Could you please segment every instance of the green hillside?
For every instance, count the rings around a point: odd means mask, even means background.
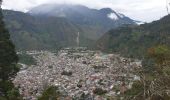
[[[55,49],[67,46],[75,46],[77,45],[76,40],[78,31],[79,33],[80,31],[80,45],[82,46],[86,46],[92,42],[94,42],[90,39],[88,39],[84,31],[86,30],[78,26],[63,18],[50,17],[46,18],[40,17],[34,17],[28,14],[23,13],[14,11],[4,11],[4,16],[7,27],[9,29],[11,36],[12,40],[16,46],[17,49],[20,50],[41,50],[46,49],[50,50],[51,49]]]
[[[159,20],[148,24],[144,24],[139,26],[126,26],[111,30],[104,35],[97,43],[97,47],[104,51],[111,52],[116,52],[121,54],[125,56],[141,58],[145,56],[144,54],[149,47],[151,47],[162,44],[169,46],[170,46],[170,15],[167,16]]]

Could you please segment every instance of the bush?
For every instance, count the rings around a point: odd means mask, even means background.
[[[62,75],[71,76],[72,74],[72,72],[70,71],[64,71],[60,74]]]
[[[36,60],[31,56],[27,54],[21,54],[17,55],[19,56],[19,62],[27,65],[36,65]]]
[[[45,90],[42,94],[42,96],[37,99],[40,100],[58,100],[58,99],[61,95],[60,91],[59,91],[58,87],[54,86],[51,86]]]
[[[131,89],[127,91],[126,90],[126,95],[128,95],[132,96],[136,95],[142,91],[143,91],[143,86],[140,81],[137,81],[133,83],[132,88],[133,89]]]
[[[96,88],[93,92],[95,94],[99,95],[103,95],[107,93],[107,91],[100,88]]]

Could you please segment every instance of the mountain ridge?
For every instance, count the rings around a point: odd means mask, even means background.
[[[57,7],[58,10],[46,7],[43,9],[48,8],[48,11],[51,11],[51,13],[56,12],[60,14],[57,18],[57,16],[48,16],[48,14],[42,15],[38,13],[38,15],[34,15],[28,12],[29,13],[16,12],[18,11],[5,10],[3,11],[6,24],[8,29],[9,29],[12,39],[16,46],[18,50],[22,50],[47,49],[51,49],[70,46],[75,46],[77,45],[76,40],[78,31],[80,34],[80,46],[90,46],[104,34],[102,33],[104,33],[113,28],[116,28],[125,24],[131,24],[136,25],[133,20],[127,17],[123,15],[119,17],[124,16],[121,20],[114,20],[108,17],[109,12],[110,13],[117,13],[112,10],[108,8],[104,8],[100,10],[90,9],[87,7],[79,5],[80,6],[75,6],[73,5],[65,6],[59,5],[61,6]],[[56,5],[53,5],[54,8],[56,8]],[[114,18],[114,15],[111,15],[112,18]],[[67,9],[65,11],[61,9]],[[63,16],[65,15],[69,16],[67,17]],[[60,9],[63,11],[60,12]]]
[[[95,9],[91,9],[85,6],[81,5],[69,5],[65,4],[59,5],[61,4],[56,4],[50,5],[52,4],[49,4],[45,5],[41,5],[37,7],[31,9],[28,13],[34,16],[38,15],[39,16],[43,15],[44,16],[51,16],[60,17],[65,17],[70,20],[74,22],[76,22],[74,18],[76,18],[78,15],[78,18],[83,19],[81,20],[88,20],[86,21],[84,21],[84,23],[89,22],[87,21],[89,20],[93,22],[93,20],[97,22],[103,18],[105,18],[105,21],[108,20],[113,23],[111,24],[113,25],[115,24],[115,20],[109,19],[108,14],[114,13],[118,18],[121,18],[118,20],[124,20],[125,22],[124,18],[128,19],[129,20],[131,20],[131,21],[132,22],[128,21],[127,24],[134,24],[132,20],[131,19],[125,16],[123,16],[123,18],[113,10],[109,8],[103,8],[99,10]],[[91,20],[87,18],[92,18],[92,20]],[[49,8],[46,10],[44,9]],[[79,19],[75,19],[78,20],[79,20]],[[80,24],[79,22],[78,24]],[[62,15],[63,13],[63,16]]]
[[[157,21],[150,23],[143,24],[139,26],[128,26],[120,27],[116,29],[113,29],[109,31],[99,39],[96,43],[97,47],[102,50],[105,51],[114,52],[119,53],[125,56],[138,58],[142,59],[145,55],[148,48],[159,45],[165,45],[170,46],[170,33],[169,35],[170,29],[170,15],[168,15],[164,17]]]
[[[62,42],[67,42],[62,44],[65,45],[75,46],[76,44],[76,40],[75,42],[76,34],[77,32],[81,31],[81,29],[68,21],[62,18],[53,18],[51,17],[47,19],[48,18],[38,18],[30,16],[27,14],[26,14],[19,12],[4,11],[4,16],[7,27],[9,29],[11,36],[12,39],[16,45],[17,49],[24,49],[28,50],[41,49],[46,49],[57,48],[61,46]],[[67,30],[64,28],[67,27]],[[57,30],[56,28],[57,26]]]

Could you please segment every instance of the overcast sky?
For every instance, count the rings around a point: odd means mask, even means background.
[[[124,14],[129,17],[133,19],[142,21],[146,22],[150,22],[154,20],[157,20],[166,15],[167,15],[166,6],[166,0],[2,0],[4,1],[2,7],[5,9],[11,9],[19,11],[23,11],[25,12],[32,8],[42,4],[57,3],[75,4],[79,4],[87,6],[91,8],[99,9],[102,8],[107,7],[111,8],[116,11]]]

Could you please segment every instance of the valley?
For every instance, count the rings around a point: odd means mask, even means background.
[[[41,3],[36,0],[27,2],[24,0],[20,3],[13,5],[10,0],[11,7],[5,7],[1,0],[0,3],[3,9],[0,9],[0,87],[0,100],[170,100],[170,20],[169,7],[170,3],[166,5],[168,14],[164,14],[164,17],[160,17],[164,10],[160,14],[155,14],[159,3],[152,5],[159,0],[153,2],[147,1],[145,6],[143,8],[139,0],[135,3],[126,3],[133,1],[119,0],[104,1],[100,0],[93,4],[87,5],[88,4],[56,3],[51,3],[47,0],[40,0],[43,1],[48,1],[48,3]],[[27,6],[19,9],[18,7],[25,4],[29,4]],[[145,19],[146,23],[134,19]],[[155,20],[153,19],[158,15],[160,19]],[[156,6],[155,10],[149,5]],[[146,12],[151,12],[150,14],[144,13]],[[71,0],[72,3],[75,0]],[[148,16],[153,18],[147,18]]]
[[[110,54],[105,54],[99,51],[91,51],[86,48],[78,47],[76,48],[66,48],[61,50],[57,53],[53,53],[48,51],[27,51],[27,54],[33,56],[36,60],[37,64],[29,66],[20,71],[15,78],[13,82],[15,86],[19,88],[20,93],[24,98],[26,100],[36,100],[37,97],[41,96],[42,92],[48,87],[53,86],[57,86],[62,95],[59,100],[73,100],[71,99],[78,100],[82,99],[93,100],[103,100],[109,98],[115,98],[121,95],[126,91],[131,88],[134,81],[141,80],[137,75],[133,74],[134,70],[141,67],[141,61],[133,59],[121,57],[120,55]],[[85,97],[81,96],[85,95]],[[99,91],[96,90],[99,89]]]

